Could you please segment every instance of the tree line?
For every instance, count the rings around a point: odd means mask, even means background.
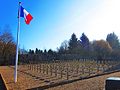
[[[62,53],[67,54],[76,54],[80,56],[82,58],[88,58],[100,60],[111,59],[111,60],[114,59],[119,59],[120,57],[120,43],[117,35],[113,32],[113,33],[108,34],[106,38],[106,40],[101,40],[103,39],[99,40],[89,41],[89,39],[83,32],[80,38],[78,39],[74,33],[71,36],[70,40],[67,42],[68,41],[64,41],[61,45],[59,49],[59,53],[64,54]]]
[[[40,60],[38,61],[44,60],[45,62],[45,60],[49,61],[54,60],[65,60],[82,59],[87,59],[104,60],[119,60],[120,56],[120,43],[117,35],[113,32],[113,33],[108,34],[106,38],[106,40],[101,40],[103,39],[99,40],[89,41],[89,38],[84,34],[86,33],[82,33],[82,34],[79,39],[77,38],[75,33],[72,34],[70,39],[68,40],[66,40],[62,42],[60,47],[56,49],[58,50],[56,51],[51,50],[53,49],[49,49],[48,52],[45,48],[45,50],[41,50],[37,48],[35,49],[37,50],[32,50],[30,49],[27,54],[22,54],[20,59],[25,61],[25,59],[32,60]]]
[[[120,43],[117,35],[113,32],[114,33],[110,33],[106,36],[106,40],[96,40],[90,41],[86,34],[84,33],[83,32],[79,38],[78,39],[75,33],[72,34],[69,40],[66,40],[61,43],[60,47],[58,47],[56,51],[51,50],[53,49],[45,50],[41,50],[37,48],[35,50],[29,49],[29,51],[28,51],[24,49],[19,49],[19,64],[20,62],[37,61],[46,61],[61,60],[65,60],[82,59],[86,59],[103,60],[119,60],[120,58]],[[6,31],[1,34],[0,35],[0,65],[4,65],[13,64],[15,63],[15,56],[16,48],[16,44],[12,35],[9,31],[8,29],[6,33]]]

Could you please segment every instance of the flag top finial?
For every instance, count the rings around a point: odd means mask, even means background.
[[[19,5],[21,5],[21,2],[19,2]]]

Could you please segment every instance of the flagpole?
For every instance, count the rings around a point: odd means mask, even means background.
[[[21,2],[19,2],[19,6],[18,15],[18,22],[17,35],[17,39],[16,52],[16,57],[15,64],[14,77],[14,81],[16,84],[17,80],[17,74],[18,62],[18,54],[19,44],[19,40],[20,28],[20,10]]]

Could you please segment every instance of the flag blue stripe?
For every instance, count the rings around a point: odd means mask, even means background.
[[[23,11],[24,9],[21,5],[20,8],[20,17],[24,17],[24,12]]]

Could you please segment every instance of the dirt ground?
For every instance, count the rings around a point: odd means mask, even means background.
[[[45,85],[45,83],[41,83],[41,81],[34,78],[29,75],[25,74],[21,72],[18,72],[18,79],[17,83],[14,83],[14,69],[7,66],[0,66],[0,73],[2,74],[7,86],[8,86],[8,89],[11,90],[24,90],[37,87]],[[107,74],[109,75],[104,75],[88,79],[82,80],[75,82],[63,85],[62,85],[55,87],[47,89],[48,90],[103,90],[105,86],[105,82],[106,78],[111,77],[120,77],[120,72],[116,72],[118,73]]]

